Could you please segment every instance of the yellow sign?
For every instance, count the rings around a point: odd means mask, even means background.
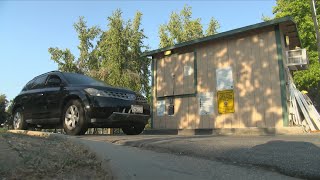
[[[218,100],[218,111],[220,114],[233,113],[235,111],[234,108],[234,91],[232,90],[222,90],[224,91],[219,91],[217,92]]]

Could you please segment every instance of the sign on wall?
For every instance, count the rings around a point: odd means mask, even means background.
[[[208,115],[213,114],[214,110],[213,105],[213,92],[209,92],[205,93],[199,93],[198,95],[199,111],[199,115]]]
[[[223,91],[219,91],[217,92],[218,104],[218,112],[221,114],[231,113],[235,112],[234,105],[234,91],[232,90],[225,90]]]
[[[222,68],[216,69],[217,86],[217,91],[232,89],[233,89],[233,80],[232,71],[232,67],[224,67],[226,68]]]
[[[164,116],[165,114],[165,100],[161,100],[157,101],[157,116]]]

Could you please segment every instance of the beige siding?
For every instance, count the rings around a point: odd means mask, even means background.
[[[268,30],[252,32],[248,34],[220,40],[194,47],[196,49],[197,71],[197,89],[197,93],[214,92],[214,112],[210,115],[199,115],[199,104],[197,95],[192,96],[180,96],[174,97],[175,112],[174,116],[170,116],[166,115],[162,117],[156,116],[156,98],[154,98],[154,128],[184,129],[231,128],[260,127],[282,127],[282,112],[278,61],[276,45],[275,33],[272,28]],[[183,53],[157,59],[156,79],[155,79],[157,90],[153,92],[154,97],[162,97],[170,94],[170,90],[174,91],[174,95],[191,94],[195,92],[193,75],[187,77],[183,76],[184,66],[189,65],[193,67],[194,61],[193,52]],[[223,114],[218,113],[216,82],[216,68],[232,67],[233,72],[234,87],[235,113]],[[168,106],[170,100],[165,97]],[[170,83],[176,86],[167,87]],[[172,79],[172,74],[175,74],[175,79]]]
[[[190,53],[176,54],[172,54],[174,55],[164,57],[157,60],[157,73],[156,77],[157,87],[157,97],[162,97],[176,95],[190,94],[195,93],[194,80],[194,76],[193,72],[190,76],[184,76],[184,67],[187,66],[191,67],[194,71],[194,52],[188,52]]]
[[[212,81],[208,79],[208,72],[210,72],[210,70],[208,71],[208,53],[206,48],[202,48],[197,50],[197,66],[198,70],[197,79],[198,84],[197,87],[198,93],[203,93],[208,91],[209,87],[209,82],[213,82]],[[199,116],[199,119],[200,117],[198,124],[199,128],[210,128],[210,117],[207,115]],[[197,106],[199,105],[197,104],[196,104]]]
[[[156,82],[156,92],[157,90],[156,95],[158,95],[154,97],[160,97],[164,96],[164,89],[166,85],[165,83],[165,79],[164,74],[165,76],[164,58],[160,58],[162,59],[157,59],[155,64],[157,64],[156,67],[156,76],[154,77],[157,77]]]
[[[238,76],[237,63],[237,57],[238,57],[236,49],[236,41],[234,40],[230,40],[227,42],[228,50],[228,54],[230,66],[232,67],[233,71],[233,75],[234,83],[236,84]],[[230,118],[231,118],[231,128],[238,128],[240,127],[240,123],[238,117],[238,113],[232,113]],[[235,112],[238,112],[239,108],[238,105],[239,95],[238,97],[239,92],[237,87],[235,85],[234,88],[234,102]]]

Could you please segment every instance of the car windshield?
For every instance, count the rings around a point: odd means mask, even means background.
[[[85,85],[102,86],[108,86],[103,82],[95,79],[81,74],[71,73],[63,73],[65,77],[68,82],[68,83],[76,85]]]

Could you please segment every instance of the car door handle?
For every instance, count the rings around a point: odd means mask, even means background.
[[[39,94],[36,95],[38,96],[43,96],[45,94],[41,93]]]

